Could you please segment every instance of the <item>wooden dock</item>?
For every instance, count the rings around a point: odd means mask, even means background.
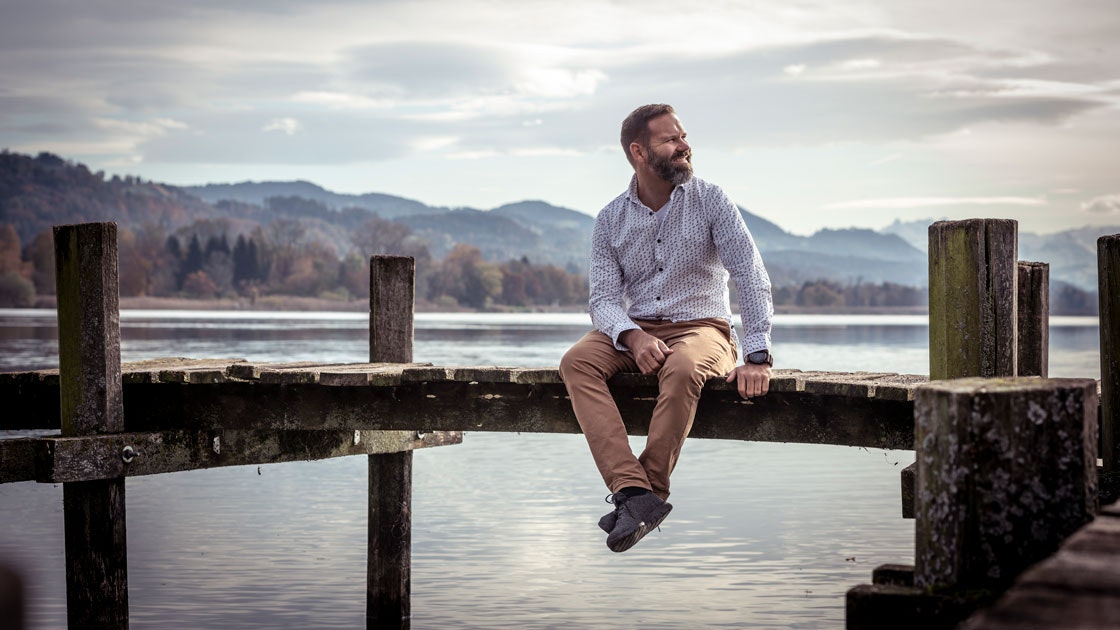
[[[916,566],[886,566],[875,571],[872,585],[854,587],[847,596],[847,628],[951,628],[979,608],[995,605],[966,622],[977,628],[1035,628],[1060,619],[1062,628],[1099,628],[1104,620],[1119,619],[1120,507],[1111,505],[1097,519],[1097,450],[1109,474],[1116,469],[1117,317],[1120,286],[1105,290],[1105,278],[1120,279],[1120,234],[1108,246],[1115,263],[1102,263],[1102,380],[1015,378],[1016,372],[1045,375],[1045,268],[1016,266],[1014,222],[976,220],[931,226],[931,337],[931,381],[920,375],[775,371],[768,396],[745,401],[719,377],[704,386],[691,436],[704,438],[830,444],[917,450],[918,460],[909,475],[916,527]],[[68,624],[74,628],[128,628],[124,481],[131,476],[226,466],[362,455],[369,457],[367,628],[410,627],[411,450],[460,443],[462,431],[579,433],[558,370],[511,367],[452,367],[413,363],[412,346],[414,266],[410,258],[371,258],[370,362],[361,364],[257,363],[242,359],[169,359],[120,363],[114,224],[56,227],[61,369],[0,375],[0,397],[5,403],[0,430],[57,430],[61,433],[0,441],[0,483],[32,480],[64,484]],[[609,384],[631,435],[645,434],[658,389],[654,376],[618,374]],[[18,586],[0,593],[0,607],[7,605]]]

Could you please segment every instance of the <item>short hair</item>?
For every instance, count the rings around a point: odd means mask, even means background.
[[[621,132],[621,144],[628,161],[631,165],[635,166],[634,160],[629,149],[630,143],[637,142],[644,145],[648,145],[649,139],[649,121],[662,115],[675,113],[673,107],[667,104],[648,104],[639,107],[630,113],[622,123]]]

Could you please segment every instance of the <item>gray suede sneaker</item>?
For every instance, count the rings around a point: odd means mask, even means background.
[[[618,517],[618,507],[617,506],[612,511],[599,518],[598,525],[604,532],[609,534],[614,528]],[[615,505],[614,494],[610,494],[605,497],[605,502]]]
[[[654,493],[650,492],[636,497],[628,497],[622,493],[617,493],[611,497],[616,506],[614,525],[607,537],[607,545],[613,552],[622,552],[629,549],[648,533],[659,526],[672,509],[672,505],[661,499]],[[606,515],[600,521],[600,527],[604,526],[610,515]]]

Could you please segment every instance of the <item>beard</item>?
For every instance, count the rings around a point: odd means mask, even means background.
[[[650,156],[649,164],[658,176],[674,186],[681,185],[689,181],[693,175],[693,170],[690,161],[675,162],[674,159],[684,156],[690,160],[690,151],[677,152],[666,158],[658,155],[647,149]]]

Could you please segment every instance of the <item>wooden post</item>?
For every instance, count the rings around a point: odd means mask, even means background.
[[[411,560],[411,509],[412,455],[410,451],[369,456],[368,548],[367,555],[367,628],[409,628],[411,612],[410,588]],[[415,275],[415,260],[409,257],[373,256],[370,261],[370,362],[393,362],[406,363],[412,361]]]
[[[0,565],[0,627],[9,630],[23,630],[25,626],[25,599],[23,582],[19,574],[11,567]]]
[[[61,425],[63,437],[122,432],[124,427],[120,357],[117,233],[114,222],[54,227],[59,348]],[[67,570],[67,607],[69,628],[128,628],[128,609],[124,477],[101,481],[64,483],[64,511]]]
[[[987,377],[1014,376],[1017,365],[1016,331],[1017,325],[1017,222],[1012,220],[988,219],[972,219],[963,221],[933,223],[929,229],[929,276],[930,380],[978,376]]]
[[[1018,311],[1017,376],[1040,376],[1044,378],[1048,376],[1049,310],[1049,263],[1019,261],[1017,267]]]
[[[1095,379],[975,378],[931,383],[916,390],[915,407],[918,454],[915,563],[915,587],[934,590],[1005,589],[1022,570],[1055,552],[1065,539],[1093,517],[1097,509],[1096,430],[1098,401]]]
[[[1102,454],[1104,471],[1110,473],[1120,470],[1120,464],[1116,461],[1120,453],[1120,377],[1120,234],[1100,237],[1097,242],[1098,250],[1098,280],[1101,380],[1101,394]]]
[[[1017,305],[1016,285],[1023,272],[1017,265],[1017,222],[1010,220],[973,219],[964,221],[933,223],[929,229],[929,330],[930,380],[977,376],[1015,376],[1018,365],[1017,328],[1023,305]],[[913,502],[917,461],[900,471],[903,518],[914,518]],[[1045,352],[1047,337],[1043,337],[1042,346]],[[1049,335],[1044,325],[1041,334]]]

